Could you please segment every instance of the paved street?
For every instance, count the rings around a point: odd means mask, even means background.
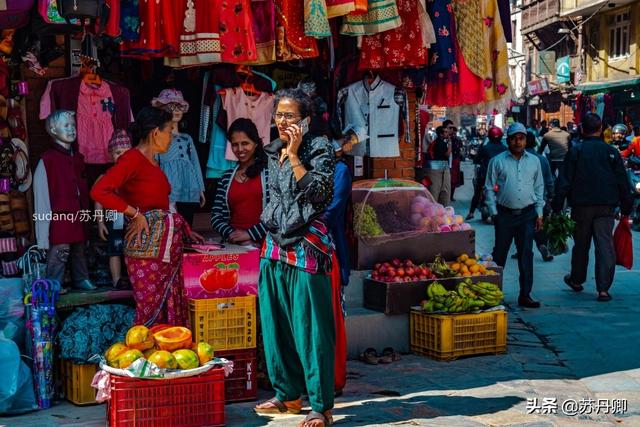
[[[544,263],[536,252],[534,297],[542,302],[542,309],[519,309],[515,303],[518,288],[516,261],[510,259],[505,271],[504,285],[509,311],[509,345],[507,355],[474,357],[448,362],[439,362],[418,356],[404,355],[401,361],[388,365],[370,366],[357,361],[349,361],[349,380],[343,396],[336,401],[335,420],[341,426],[409,425],[416,426],[498,426],[515,425],[538,426],[611,426],[615,425],[640,426],[640,363],[638,357],[640,300],[639,259],[633,271],[618,270],[612,291],[613,302],[597,303],[592,265],[583,294],[574,294],[561,282],[569,264],[569,254],[560,256],[550,263]],[[0,425],[17,426],[104,426],[104,405],[79,409],[65,402],[50,410],[14,418],[0,418]],[[227,405],[227,424],[231,426],[295,426],[303,417],[291,416],[274,419],[257,417],[252,411],[253,403]],[[527,398],[557,399],[557,414],[527,414]],[[493,228],[476,221],[472,223],[477,231],[478,253],[490,253],[493,242]],[[458,212],[465,215],[470,197],[472,170],[466,165],[467,185],[456,192]],[[624,414],[605,414],[605,401],[600,402],[603,409],[597,414],[597,399],[627,399],[627,408]],[[562,414],[563,401],[583,402],[582,414],[574,416]],[[640,241],[636,232],[633,239],[637,255]],[[261,397],[271,397],[263,391]]]

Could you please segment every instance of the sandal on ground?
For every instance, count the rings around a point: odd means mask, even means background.
[[[373,365],[377,365],[379,363],[380,359],[377,354],[376,350],[373,348],[367,348],[360,356],[360,360],[365,363]]]
[[[573,291],[578,292],[580,292],[584,290],[583,286],[578,284],[573,284],[575,283],[571,282],[571,276],[569,275],[565,275],[564,277],[564,281],[566,285],[570,287]]]
[[[328,427],[333,425],[333,419],[329,411],[322,413],[311,411],[307,415],[303,421],[297,427]]]
[[[274,397],[274,398],[268,400],[258,404],[254,409],[255,412],[259,414],[300,414],[302,407],[302,403],[301,399],[283,402]],[[271,405],[263,408],[259,407],[265,405]]]
[[[602,302],[606,302],[611,301],[612,297],[611,296],[608,292],[599,292],[597,299],[597,301]]]
[[[401,358],[400,354],[395,351],[392,347],[385,347],[387,348],[383,349],[382,356],[385,357],[385,356],[391,358],[392,363],[393,362],[401,360]]]

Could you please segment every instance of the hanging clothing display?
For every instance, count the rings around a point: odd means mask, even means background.
[[[49,103],[41,101],[41,116],[47,117],[55,110],[62,109],[76,112],[76,117],[78,133],[77,138],[80,153],[85,156],[84,163],[93,164],[105,164],[113,162],[106,146],[115,129],[126,129],[133,120],[133,115],[131,110],[129,90],[124,86],[104,80],[100,86],[92,86],[85,83],[80,76],[71,78],[52,81],[49,94]]]
[[[511,0],[498,0],[498,5],[501,22],[504,30],[505,38],[507,43],[511,43],[513,42],[512,38],[513,34],[512,34],[511,11]]]
[[[486,48],[485,44],[484,27],[480,5],[482,0],[467,0],[463,2],[459,1],[453,1],[453,13],[455,18],[457,39],[462,55],[469,70],[477,76],[484,78],[487,72],[487,67],[484,54]]]
[[[275,46],[275,15],[274,2],[271,0],[251,0],[251,7],[252,23],[256,49],[256,59],[251,63],[258,65],[270,64],[276,61]]]
[[[485,95],[486,103],[483,110],[488,113],[494,110],[502,111],[507,109],[511,101],[510,79],[508,71],[508,51],[506,42],[497,4],[497,0],[482,0],[480,4],[482,17],[485,28],[483,32],[485,37],[484,50],[486,73],[483,82],[485,89]]]
[[[173,6],[175,19],[173,31],[179,33],[178,42],[179,47],[176,54],[177,58],[165,58],[165,65],[175,67],[193,66],[220,62],[222,50],[219,29],[220,7],[217,1],[203,0],[177,0]]]
[[[366,14],[358,13],[351,13],[345,17],[341,30],[341,34],[351,36],[372,35],[397,28],[403,24],[396,4],[396,0],[368,0],[368,10]]]
[[[315,38],[305,35],[304,20],[304,5],[302,1],[296,0],[274,0],[275,4],[276,18],[276,56],[278,61],[290,61],[317,57],[319,53]]]
[[[219,26],[220,36],[221,58],[223,62],[232,63],[237,63],[252,62],[257,60],[256,43],[254,36],[251,12],[250,0],[228,0],[220,2],[219,10]]]
[[[346,15],[356,10],[356,2],[353,0],[326,0],[327,14],[328,18],[333,18]],[[365,3],[365,10],[366,12],[366,0]]]
[[[423,41],[417,2],[413,0],[398,0],[397,7],[402,20],[402,25],[398,28],[374,35],[363,37],[359,67],[361,69],[383,69],[406,68],[417,68],[427,66],[427,50]]]
[[[174,56],[178,54],[178,27],[177,22],[184,13],[179,12],[188,0],[140,0],[131,2],[138,5],[138,15],[136,16],[134,7],[123,9],[122,12],[126,28],[123,33],[125,40],[121,47],[121,52],[123,56],[150,58],[168,56]],[[134,29],[137,23],[138,30]],[[138,37],[134,38],[137,31]]]
[[[422,40],[424,44],[427,48],[431,45],[435,44],[437,40],[436,38],[435,31],[433,24],[427,12],[426,4],[426,0],[418,0],[418,12],[419,16],[420,28],[422,36]]]
[[[264,147],[271,142],[270,133],[275,96],[266,92],[262,92],[258,95],[251,96],[246,94],[242,88],[238,87],[230,89],[226,89],[225,93],[222,97],[222,104],[227,116],[227,129],[237,118],[247,118],[252,120],[257,127],[259,135],[262,140]],[[228,160],[237,160],[231,149],[230,142],[226,146],[225,158]]]
[[[139,40],[140,34],[140,19],[138,3],[139,0],[120,0],[120,21],[121,35],[124,41],[135,41]]]
[[[170,202],[175,203],[199,203],[201,194],[205,189],[199,159],[191,136],[185,133],[178,133],[173,136],[168,152],[157,155],[160,167],[167,177],[171,186],[171,192],[169,198]]]
[[[325,0],[304,0],[304,11],[305,31],[305,35],[317,38],[331,37],[331,30],[329,25],[327,7]]]
[[[482,77],[477,76],[470,71],[460,50],[457,41],[455,23],[450,2],[445,3],[432,4],[428,11],[437,30],[438,46],[430,54],[431,58],[428,78],[427,95],[427,104],[445,107],[453,107],[470,106],[485,102],[485,90]],[[442,66],[452,60],[454,62],[446,69],[438,69],[433,65],[438,64]],[[449,48],[444,49],[441,43]]]
[[[351,155],[357,156],[384,157],[396,157],[400,155],[399,147],[400,131],[399,127],[401,119],[405,130],[409,130],[408,104],[406,91],[383,80],[378,76],[371,82],[366,78],[340,90],[338,94],[337,107],[337,116],[341,118],[344,110],[344,116],[342,125],[343,129],[350,125],[366,129],[369,136],[368,140],[354,146]],[[405,131],[405,141],[410,142],[410,132]]]

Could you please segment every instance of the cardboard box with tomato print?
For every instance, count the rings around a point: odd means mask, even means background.
[[[232,245],[196,245],[185,252],[183,259],[184,282],[187,298],[194,299],[225,298],[238,296],[257,295],[257,286],[259,271],[259,250],[255,248]]]

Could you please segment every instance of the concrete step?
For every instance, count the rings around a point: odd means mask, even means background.
[[[370,310],[363,307],[363,279],[370,271],[352,271],[350,277],[350,283],[345,289],[345,297],[347,309],[346,327],[347,333],[347,347],[349,359],[357,359],[364,350],[370,347],[375,348],[380,354],[385,347],[392,347],[397,351],[405,353],[409,351],[409,315],[388,316],[383,313]]]
[[[370,310],[360,307],[356,307],[347,310],[346,326],[348,359],[357,359],[364,350],[370,347],[375,348],[380,354],[385,347],[392,347],[397,351],[403,353],[409,352],[409,315],[402,315],[388,316],[382,313]]]

